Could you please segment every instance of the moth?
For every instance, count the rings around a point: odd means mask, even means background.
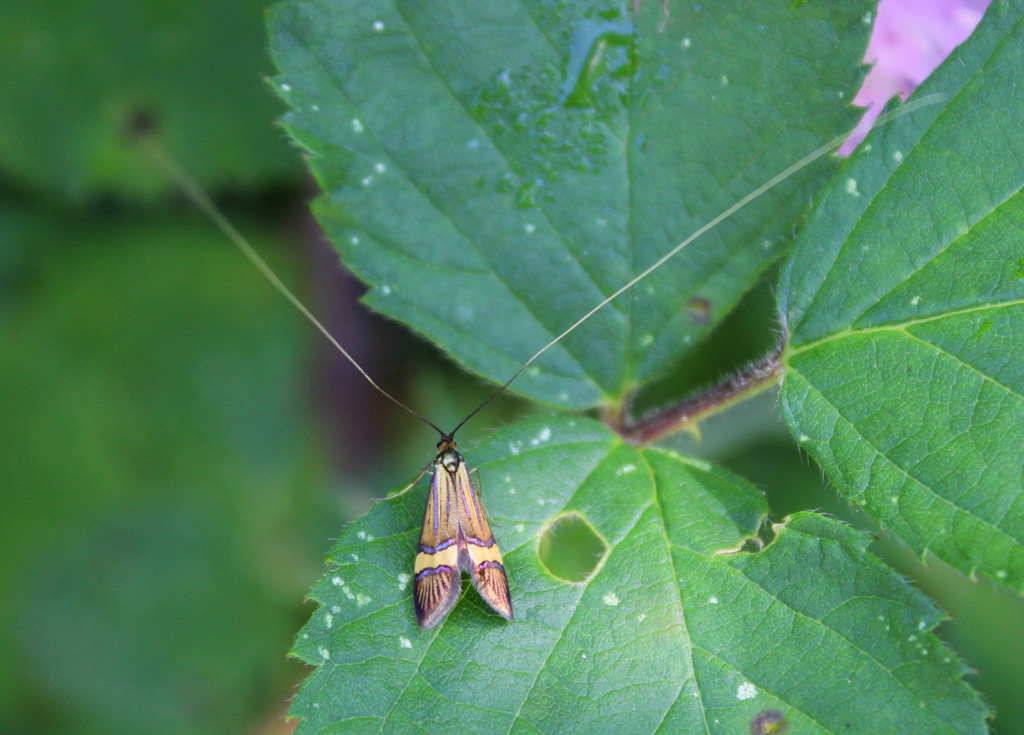
[[[490,527],[476,488],[473,484],[464,458],[458,451],[452,435],[442,435],[433,465],[433,474],[418,549],[415,559],[413,583],[416,618],[421,629],[431,628],[441,621],[456,604],[461,594],[461,572],[468,571],[474,586],[484,600],[499,614],[509,621],[513,618],[508,582],[501,554]]]
[[[323,325],[281,281],[254,249],[229,222],[194,179],[154,142],[149,143],[147,151],[189,197],[240,250],[281,294],[295,306],[361,374],[378,391],[395,404],[437,430],[441,436],[436,457],[405,490],[413,487],[426,472],[433,469],[424,522],[414,563],[413,599],[417,621],[422,630],[434,627],[450,612],[460,597],[462,571],[468,572],[476,589],[491,608],[507,620],[513,619],[510,590],[502,557],[464,459],[457,449],[453,438],[457,430],[506,388],[534,361],[605,306],[649,275],[695,240],[802,168],[839,147],[845,140],[845,134],[823,145],[752,191],[709,221],[591,309],[540,349],[451,432],[447,433],[380,387]],[[939,101],[940,97],[932,96],[911,103],[878,118],[876,127],[912,110]]]

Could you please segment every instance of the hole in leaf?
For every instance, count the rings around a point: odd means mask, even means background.
[[[553,519],[541,534],[538,551],[539,559],[548,572],[558,578],[571,583],[583,582],[591,576],[608,551],[608,546],[588,521],[579,513],[568,513]]]

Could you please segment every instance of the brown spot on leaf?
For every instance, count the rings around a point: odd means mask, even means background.
[[[124,136],[130,140],[136,140],[148,137],[154,134],[158,126],[157,116],[151,108],[144,106],[138,106],[129,111],[125,119],[124,130]]]
[[[772,709],[760,711],[751,723],[750,730],[751,735],[781,735],[786,731],[788,724],[785,720],[784,716],[780,711]]]
[[[687,304],[687,311],[688,315],[693,322],[700,324],[708,323],[711,317],[711,303],[707,298],[701,297],[692,297]]]

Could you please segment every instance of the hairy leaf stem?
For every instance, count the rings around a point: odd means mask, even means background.
[[[748,398],[780,382],[784,374],[784,367],[781,360],[784,345],[762,360],[696,395],[652,412],[640,418],[632,418],[626,410],[617,429],[623,438],[633,444],[646,445],[668,434],[682,430],[695,430],[699,421],[722,410],[743,399]]]

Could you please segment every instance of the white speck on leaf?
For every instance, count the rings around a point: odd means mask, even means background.
[[[637,469],[635,465],[631,464],[626,464],[620,468],[616,471],[616,475],[619,476],[633,472]]]
[[[862,20],[865,25],[871,25],[873,18],[873,14],[870,12],[868,12],[863,16]]]
[[[410,576],[405,573],[400,573],[398,576],[398,586],[400,591],[404,591],[406,588],[410,580]]]
[[[654,340],[654,336],[651,334],[646,334],[641,337],[640,342],[641,346],[646,347],[652,344]]]
[[[681,46],[684,48],[689,48],[691,45],[691,41],[689,37],[685,37],[682,39]]]
[[[475,139],[470,139],[467,143],[467,147],[470,149],[474,149],[478,148],[479,144],[478,140],[474,138]]]
[[[389,286],[385,285],[381,286],[381,291],[384,296],[388,296],[391,294],[391,290]]]
[[[893,154],[893,160],[898,163],[902,162],[903,158],[903,153],[900,151],[895,151]]]
[[[329,614],[326,614],[324,619],[326,628],[331,628],[333,624],[333,615]]]
[[[370,602],[372,598],[361,593],[358,594],[356,599],[357,605],[361,607],[364,606]]]
[[[345,594],[346,598],[350,600],[355,599],[355,595],[352,592],[349,587],[345,586],[343,589],[343,593]]]
[[[527,223],[524,227],[524,231],[528,234],[531,234],[535,232],[535,225],[531,223]]]
[[[800,434],[797,440],[801,443],[805,443],[809,441],[809,437],[805,434]]]
[[[857,186],[857,182],[854,178],[850,178],[846,180],[845,187],[845,191],[849,194],[853,196],[860,196]]]
[[[341,612],[341,607],[337,605],[333,605],[331,609],[332,613],[337,614]]]
[[[352,121],[352,128],[355,133],[360,133],[364,132],[364,126],[358,118],[354,118]]]
[[[712,596],[708,600],[710,604],[718,604],[719,600],[718,600],[717,596]]]
[[[911,300],[911,305],[916,306],[920,303],[920,299],[921,297],[919,295],[914,297]]]
[[[757,695],[757,688],[752,683],[744,681],[738,688],[736,695],[739,700],[745,700],[753,698]]]
[[[411,640],[403,636],[399,636],[399,642],[400,648],[410,649],[412,648],[412,644]]]
[[[613,607],[619,605],[620,601],[618,597],[615,593],[608,593],[603,597],[603,601],[606,605],[613,606]]]
[[[327,660],[330,658],[330,654],[329,650],[325,647],[321,647],[317,650],[319,654],[322,659]]]
[[[522,523],[517,523],[515,526],[516,531],[521,533],[525,531],[525,525]]]
[[[646,614],[641,613],[638,617],[638,621],[641,622],[643,622],[646,618],[647,617]]]
[[[320,108],[319,107],[318,105],[314,104],[311,108],[313,112],[318,112]]]
[[[720,79],[722,86],[724,86],[728,85],[728,78],[727,76],[723,74]]]
[[[385,28],[384,23],[378,20],[373,23],[373,29],[377,32],[382,32]]]
[[[546,427],[541,430],[538,439],[543,442],[547,442],[551,436],[551,431],[549,427]]]
[[[353,236],[350,240],[351,245],[358,245],[360,241],[360,240],[357,236]]]
[[[380,162],[376,163],[374,168],[377,172],[382,174],[386,171],[386,167],[384,163]]]
[[[339,587],[344,585],[344,580],[339,576],[334,576],[331,581],[334,586],[339,586]]]
[[[372,176],[367,176],[362,179],[361,182],[363,186],[368,186],[372,183],[373,179]]]
[[[360,540],[364,540],[366,539],[366,535],[365,531],[358,531],[357,536]]]

